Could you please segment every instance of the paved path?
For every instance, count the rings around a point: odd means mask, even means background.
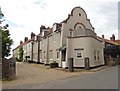
[[[63,80],[67,81],[64,79],[70,79],[76,77],[84,77],[85,74],[87,77],[87,73],[89,76],[91,73],[91,77],[95,75],[93,74],[96,72],[84,72],[86,71],[81,72],[81,70],[76,72],[71,73],[69,72],[64,71],[59,69],[50,69],[47,67],[43,65],[39,64],[35,64],[21,63],[17,63],[17,75],[16,79],[11,81],[7,81],[3,82],[3,86],[2,84],[3,89],[28,89],[35,88],[33,89],[38,88],[38,89],[41,88],[49,88],[49,85],[52,89],[54,85],[50,85],[48,84],[51,82],[59,82],[57,81],[61,82],[62,85],[62,82],[60,81],[65,81]],[[68,82],[70,81],[63,83],[65,84],[70,83]],[[58,85],[55,87],[57,88],[60,86]],[[52,83],[55,84],[57,83]]]

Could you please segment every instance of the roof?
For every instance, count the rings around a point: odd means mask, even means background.
[[[115,40],[115,41],[119,46],[120,44],[120,40]]]
[[[107,39],[105,39],[101,37],[97,36],[97,38],[98,38],[105,41],[107,43],[117,45],[119,44],[115,42]]]
[[[35,38],[36,37],[32,37],[32,38],[23,43],[19,45],[14,49],[13,50],[13,51],[23,46],[24,45],[25,45],[30,42],[34,40]]]

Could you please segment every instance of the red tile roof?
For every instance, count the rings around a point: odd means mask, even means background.
[[[105,39],[101,37],[97,36],[98,38],[103,40],[107,43],[111,44],[118,45],[116,42],[106,39]]]
[[[13,50],[13,51],[17,49],[30,42],[34,40],[35,38],[36,37],[32,37],[32,38],[21,44],[14,49]]]
[[[116,40],[114,41],[120,45],[120,40]]]

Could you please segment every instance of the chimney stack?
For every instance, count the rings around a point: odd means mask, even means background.
[[[24,40],[25,43],[28,39],[28,37],[25,37]]]
[[[115,35],[113,33],[112,38],[115,43]]]
[[[111,38],[110,36],[110,40],[115,42],[115,38],[114,33]]]
[[[37,41],[40,41],[41,37],[40,35],[35,36],[37,37]]]
[[[40,30],[40,34],[41,34],[43,29],[45,29],[47,28],[43,25],[41,25]]]
[[[35,33],[31,32],[31,37],[32,39],[35,35]]]
[[[102,35],[103,40],[104,39],[104,35]]]
[[[23,44],[23,41],[20,41],[20,45]]]

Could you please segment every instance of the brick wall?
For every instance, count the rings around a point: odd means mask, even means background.
[[[15,78],[16,76],[16,62],[12,60],[3,59],[2,62],[2,80],[10,80]]]

